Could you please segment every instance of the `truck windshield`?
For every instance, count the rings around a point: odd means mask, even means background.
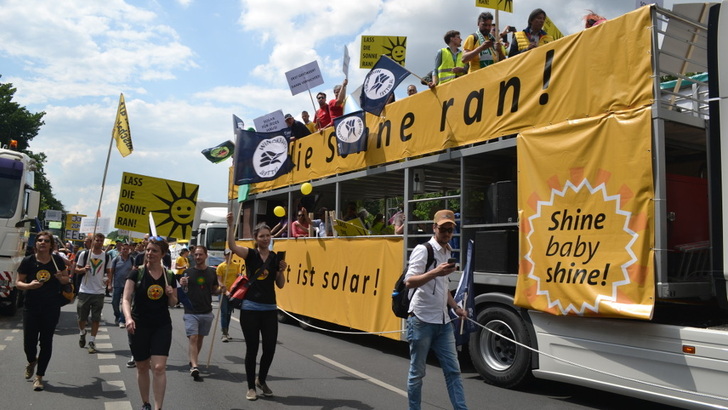
[[[0,158],[0,191],[3,195],[0,195],[0,218],[10,218],[14,216],[17,208],[18,200],[20,196],[23,165],[21,162],[5,158]]]
[[[217,250],[221,251],[225,249],[226,243],[226,227],[208,227],[206,231],[206,241],[205,245],[208,250]]]

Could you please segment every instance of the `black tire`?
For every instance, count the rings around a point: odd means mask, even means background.
[[[311,318],[306,316],[298,316],[299,321],[299,325],[303,330],[308,331],[312,331],[314,330],[310,325],[314,324],[314,319]]]
[[[514,340],[527,346],[532,346],[530,335],[523,320],[513,311],[505,307],[491,306],[479,312],[476,320],[487,329],[479,328],[470,335],[469,350],[473,365],[487,383],[506,388],[513,388],[524,384],[531,380],[531,351],[507,340],[504,337]]]

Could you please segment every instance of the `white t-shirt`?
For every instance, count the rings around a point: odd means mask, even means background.
[[[79,293],[94,294],[105,294],[105,281],[104,283],[106,268],[107,270],[106,262],[107,254],[102,251],[97,254],[89,250],[88,252],[81,254],[77,262],[77,266],[80,267],[89,266],[89,270],[81,279],[79,289]],[[90,259],[87,264],[86,260],[90,253]]]

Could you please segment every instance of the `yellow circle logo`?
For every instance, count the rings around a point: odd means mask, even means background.
[[[50,276],[50,272],[44,269],[43,270],[39,270],[36,274],[36,279],[40,282],[45,282],[49,280],[51,275]]]
[[[162,296],[164,293],[163,288],[159,285],[154,285],[150,286],[147,291],[147,295],[150,300],[159,300]]]

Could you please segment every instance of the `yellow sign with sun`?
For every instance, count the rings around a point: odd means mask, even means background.
[[[361,36],[360,68],[369,69],[373,67],[381,55],[386,55],[399,64],[405,66],[407,36]]]
[[[144,233],[150,232],[148,213],[152,212],[158,235],[180,239],[190,239],[199,187],[198,185],[123,172],[119,200],[116,213],[114,227]]]
[[[513,0],[475,0],[475,6],[478,7],[489,8],[503,11],[513,13]]]
[[[515,301],[517,305],[558,315],[623,317],[650,319],[655,302],[653,254],[654,242],[653,210],[654,192],[651,164],[650,109],[644,108],[575,121],[524,132],[518,138],[520,261]]]

